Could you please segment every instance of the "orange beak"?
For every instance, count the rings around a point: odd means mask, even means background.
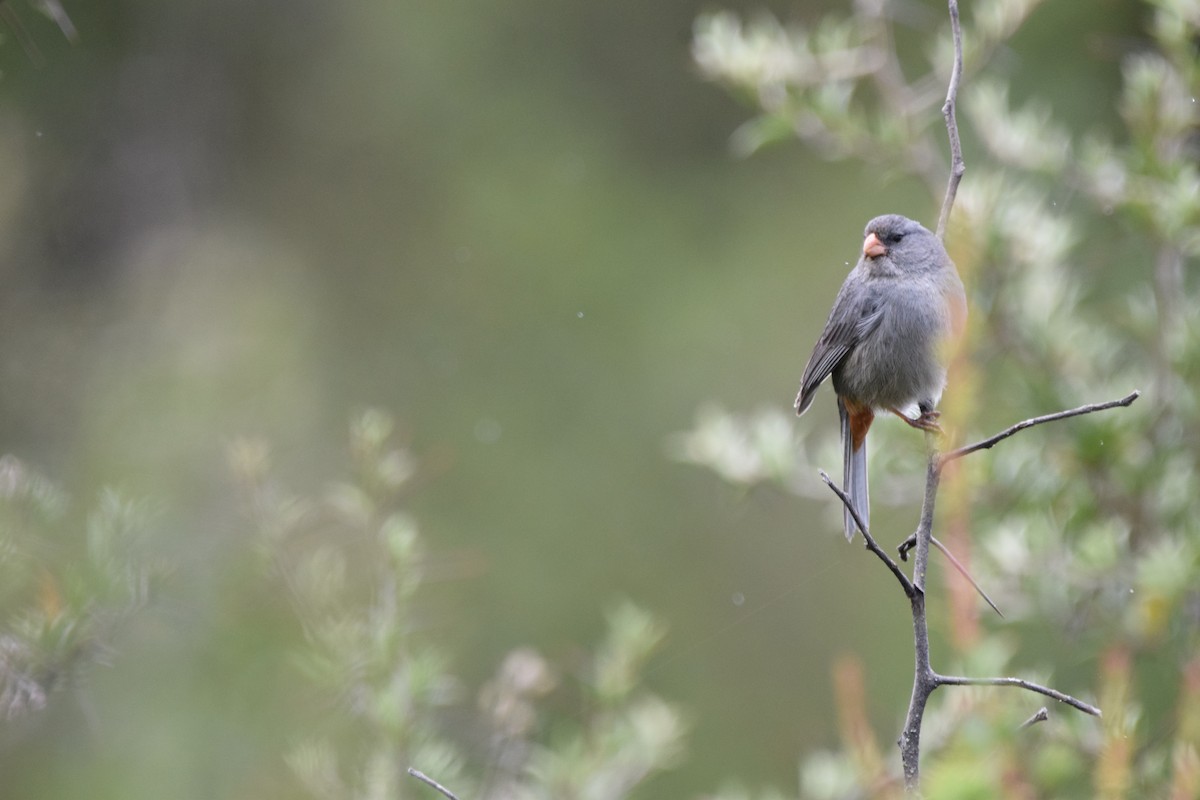
[[[863,254],[869,258],[874,258],[887,254],[887,249],[875,233],[871,232],[867,236],[864,242],[863,249]]]

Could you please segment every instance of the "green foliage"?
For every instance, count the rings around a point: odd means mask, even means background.
[[[1200,642],[1200,562],[1194,505],[1200,491],[1196,454],[1200,439],[1196,259],[1200,254],[1200,179],[1197,172],[1200,13],[1190,0],[1151,2],[1153,45],[1124,59],[1119,130],[1070,131],[1037,99],[1012,109],[1008,85],[988,71],[992,54],[1021,26],[1038,2],[964,4],[965,73],[958,103],[965,137],[986,149],[966,154],[968,166],[947,242],[969,285],[973,308],[968,358],[954,364],[947,416],[976,435],[1029,416],[1145,390],[1139,406],[1020,434],[965,463],[944,491],[943,523],[967,521],[977,542],[972,569],[1008,616],[1004,622],[953,622],[948,637],[963,661],[968,674],[1001,674],[1025,665],[1006,643],[1050,629],[1063,646],[1047,648],[1075,664],[1102,659],[1096,690],[1107,718],[1102,726],[1052,708],[1049,722],[1014,734],[1027,709],[1004,690],[949,690],[925,725],[926,797],[992,797],[1015,790],[1037,796],[1192,796],[1199,739],[1178,725]],[[927,75],[908,81],[900,68],[884,6],[861,1],[851,28],[862,36],[838,41],[762,19],[748,25],[722,11],[697,22],[694,56],[705,75],[750,101],[759,112],[751,130],[798,136],[830,157],[868,160],[923,180],[936,204],[944,187],[945,162],[932,158],[944,133],[938,108],[951,53],[947,24],[930,53]],[[835,442],[800,423],[797,437],[775,417],[705,411],[673,452],[739,484],[772,483],[810,495],[817,464],[836,463]],[[850,758],[821,754],[807,759],[801,786],[806,797],[851,797],[866,789]],[[883,427],[874,453],[896,452],[907,432]],[[768,136],[734,136],[747,152],[768,143]],[[837,72],[843,56],[865,67],[856,74]],[[872,495],[884,504],[897,499],[889,487]],[[1141,673],[1171,676],[1149,687]],[[894,464],[873,466],[891,482]],[[802,80],[789,68],[804,63]]]
[[[294,663],[328,702],[331,713],[293,748],[286,761],[309,796],[325,799],[417,797],[428,791],[404,773],[412,765],[454,790],[460,797],[607,800],[625,797],[650,775],[674,764],[681,752],[684,727],[679,712],[641,686],[641,671],[666,632],[660,623],[628,602],[615,606],[608,616],[608,637],[576,675],[580,707],[563,719],[539,705],[563,687],[564,675],[530,647],[514,649],[478,693],[477,712],[464,730],[448,724],[450,708],[461,708],[465,687],[451,675],[448,657],[433,643],[420,595],[435,559],[427,552],[416,522],[402,507],[402,493],[416,469],[410,453],[391,444],[393,421],[379,411],[367,411],[351,425],[352,479],[334,483],[317,496],[304,497],[285,492],[271,476],[266,446],[246,439],[231,447],[231,461],[246,494],[264,567],[286,593],[305,637]]]
[[[64,493],[11,455],[0,458],[0,592],[5,615],[0,623],[0,719],[13,720],[45,710],[55,693],[83,687],[95,666],[111,664],[115,643],[124,622],[147,605],[157,576],[165,569],[150,556],[146,533],[154,516],[144,504],[129,501],[110,491],[104,492],[82,522]],[[83,557],[77,560],[64,558],[71,540],[83,536]]]

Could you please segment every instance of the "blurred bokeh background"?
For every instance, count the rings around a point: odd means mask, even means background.
[[[298,492],[312,492],[353,467],[346,430],[365,407],[387,410],[416,467],[403,496],[433,568],[423,590],[423,629],[471,695],[513,648],[527,645],[567,665],[605,634],[604,611],[625,598],[652,612],[670,631],[645,666],[644,684],[686,711],[689,745],[677,766],[639,789],[639,797],[693,797],[727,782],[794,787],[800,754],[839,743],[830,674],[838,654],[858,653],[867,672],[866,714],[885,735],[902,713],[911,679],[908,613],[879,567],[843,541],[831,499],[735,488],[670,457],[673,439],[705,405],[788,408],[809,350],[871,215],[898,210],[933,225],[937,209],[919,183],[874,164],[828,162],[795,140],[737,159],[729,139],[750,112],[699,73],[691,54],[694,21],[714,5],[696,0],[586,2],[136,2],[65,4],[80,37],[73,45],[34,7],[11,2],[45,60],[39,68],[11,35],[0,51],[0,446],[70,497],[61,540],[44,543],[46,564],[71,563],[84,548],[81,522],[105,486],[146,502],[153,557],[166,566],[154,598],[120,630],[84,678],[6,728],[0,758],[4,797],[298,797],[285,757],[323,707],[293,661],[306,636],[278,585],[264,577],[226,452],[242,436],[269,442],[274,475]],[[1037,95],[1073,130],[1114,124],[1121,58],[1145,39],[1149,10],[1133,0],[1041,5],[991,64],[1019,101]],[[943,2],[908,0],[894,4],[903,48],[919,53],[945,24]],[[847,2],[726,0],[719,7],[807,23]],[[915,520],[915,500],[878,519],[880,539],[898,540]],[[836,423],[830,396],[820,397],[805,430],[826,431]],[[1094,662],[1058,664],[1091,680]],[[42,608],[62,587],[41,579]],[[1019,409],[988,418],[1006,420],[1052,409]],[[920,469],[919,439],[906,455]]]

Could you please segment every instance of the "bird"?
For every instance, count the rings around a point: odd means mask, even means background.
[[[794,406],[800,416],[811,406],[818,387],[830,376],[838,404],[844,465],[843,489],[865,526],[869,528],[869,506],[866,437],[877,413],[891,412],[916,429],[940,433],[938,404],[946,383],[945,340],[962,335],[967,313],[965,291],[955,266],[938,237],[916,221],[895,213],[873,218],[865,228],[861,256],[837,294],[830,315],[805,367]],[[844,511],[845,538],[852,540],[858,527],[848,507]],[[908,416],[915,405],[917,416]]]

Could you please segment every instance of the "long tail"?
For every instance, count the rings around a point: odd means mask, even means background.
[[[864,523],[869,527],[869,505],[867,459],[867,443],[864,429],[857,437],[852,427],[850,415],[840,397],[838,403],[844,454],[844,473],[843,488]],[[852,540],[858,527],[848,508],[844,510],[844,528],[847,541]]]

